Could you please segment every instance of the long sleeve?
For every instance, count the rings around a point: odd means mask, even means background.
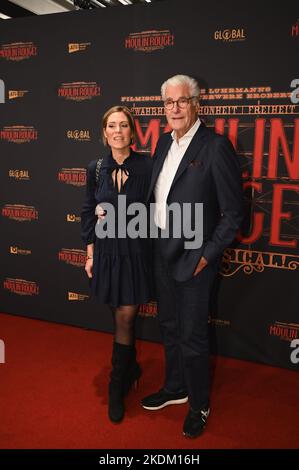
[[[85,199],[82,209],[81,214],[81,235],[83,242],[87,245],[95,242],[96,237],[95,232],[95,226],[97,221],[97,217],[95,214],[95,210],[97,203],[95,196],[95,189],[96,185],[95,176],[96,160],[90,162],[87,168],[86,192]]]
[[[213,176],[216,188],[218,202],[221,213],[221,217],[213,233],[212,237],[207,243],[204,249],[203,256],[209,261],[216,259],[234,240],[243,218],[243,197],[241,173],[237,156],[231,143],[227,138],[217,140],[212,166]]]

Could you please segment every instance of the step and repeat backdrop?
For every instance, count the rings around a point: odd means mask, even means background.
[[[283,9],[254,0],[241,10],[239,1],[166,0],[155,4],[29,17],[0,22],[0,80],[1,302],[1,312],[110,332],[113,326],[109,309],[89,297],[88,280],[84,271],[85,249],[80,236],[80,213],[85,191],[87,163],[108,151],[100,141],[102,115],[108,107],[120,103],[128,106],[134,114],[138,136],[135,150],[152,155],[160,133],[168,131],[159,86],[167,78],[180,72],[198,78],[201,89],[200,115],[208,126],[229,137],[238,152],[243,173],[246,216],[236,244],[225,251],[217,285],[212,300],[210,316],[212,349],[215,353],[299,370],[299,309],[298,305],[299,273],[299,87],[298,53],[299,49],[299,13],[294,1],[285,1]],[[139,338],[160,341],[154,298],[150,304],[141,306],[137,326]]]

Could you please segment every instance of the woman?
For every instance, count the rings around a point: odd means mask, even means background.
[[[106,213],[100,205],[109,202],[115,210],[115,221],[121,208],[119,204],[119,196],[126,196],[126,204],[137,202],[145,203],[147,193],[150,181],[152,165],[151,158],[134,152],[130,147],[135,142],[135,127],[133,118],[128,108],[121,106],[114,106],[105,113],[102,124],[103,143],[109,146],[111,151],[103,159],[100,167],[98,181],[96,177],[97,160],[92,161],[88,166],[87,175],[86,197],[81,214],[82,238],[87,246],[87,256],[85,269],[90,281],[91,293],[102,303],[109,304],[113,312],[115,323],[115,333],[112,356],[112,367],[109,386],[109,418],[114,422],[120,422],[124,415],[124,397],[129,391],[134,382],[138,380],[141,374],[141,370],[136,360],[136,355],[134,331],[135,320],[140,304],[148,302],[150,298],[151,274],[150,266],[151,258],[149,239],[118,237],[118,226],[116,222],[114,238],[98,238],[99,231],[95,231],[96,223],[105,223]]]

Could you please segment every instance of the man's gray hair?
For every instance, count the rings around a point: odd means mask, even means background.
[[[189,76],[185,75],[176,75],[171,77],[164,82],[161,87],[161,92],[162,100],[166,100],[166,88],[169,86],[187,85],[190,91],[190,96],[195,96],[199,99],[200,91],[200,90],[198,82],[193,78]]]

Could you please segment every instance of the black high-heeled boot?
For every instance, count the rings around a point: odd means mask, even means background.
[[[140,366],[136,360],[136,350],[135,345],[131,345],[131,353],[127,371],[125,378],[124,385],[124,394],[127,395],[133,385],[137,386],[140,377],[142,373]]]
[[[124,404],[125,388],[126,390],[125,384],[130,358],[132,354],[131,350],[132,346],[124,345],[115,342],[113,345],[112,360],[112,370],[110,375],[109,392],[109,398],[108,411],[109,417],[112,422],[117,423],[123,419],[125,410]]]

